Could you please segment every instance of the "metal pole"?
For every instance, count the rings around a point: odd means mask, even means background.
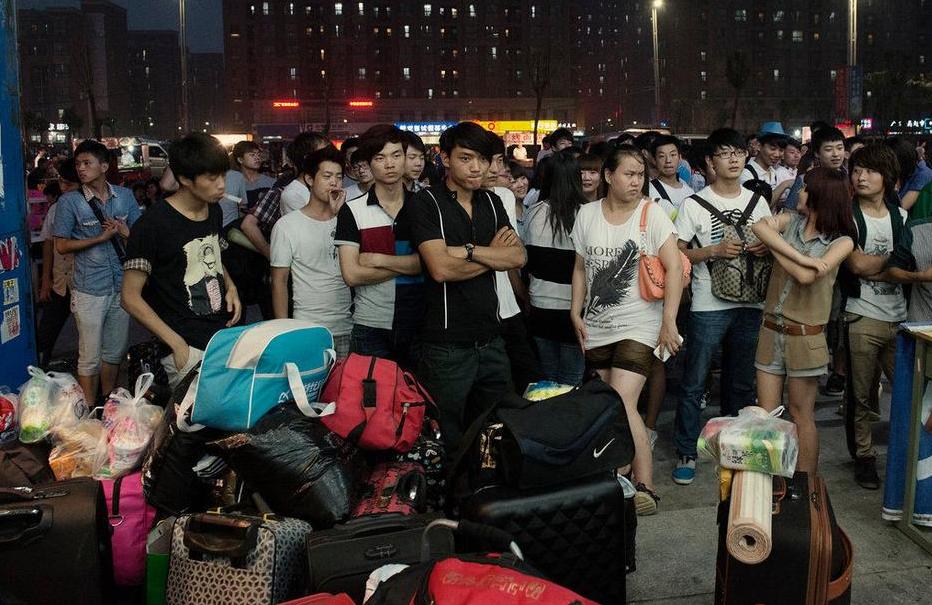
[[[182,132],[186,133],[190,131],[189,112],[189,103],[188,82],[187,59],[186,30],[186,19],[185,0],[179,0],[179,19],[180,25],[179,29],[180,39],[181,67],[181,110]]]
[[[658,32],[658,2],[655,1],[652,6],[652,33],[653,55],[654,96],[654,117],[653,122],[655,126],[659,124],[660,112],[660,74]]]
[[[848,39],[848,66],[857,66],[857,0],[849,0]]]

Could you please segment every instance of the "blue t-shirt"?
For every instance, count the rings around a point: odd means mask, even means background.
[[[53,233],[55,237],[77,240],[91,239],[100,235],[103,229],[90,205],[95,203],[104,217],[125,221],[128,227],[132,227],[142,213],[131,191],[123,187],[108,185],[110,194],[106,203],[102,203],[95,197],[87,198],[84,188],[63,194],[58,200]],[[119,292],[122,286],[123,268],[112,243],[108,240],[74,253],[73,289],[79,292],[99,296]],[[125,240],[116,235],[122,242],[125,248]]]
[[[932,169],[929,168],[924,161],[920,161],[912,174],[904,183],[899,192],[900,200],[904,197],[906,193],[913,191],[920,191],[932,181]]]

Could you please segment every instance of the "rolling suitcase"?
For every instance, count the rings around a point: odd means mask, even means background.
[[[0,566],[4,571],[1,583],[5,600],[30,604],[65,603],[77,605],[96,605],[113,603],[113,578],[110,531],[103,491],[99,482],[89,478],[80,478],[41,485],[33,489],[23,488],[0,489]]]
[[[462,503],[461,518],[501,529],[514,537],[528,563],[554,581],[588,598],[604,603],[623,603],[625,599],[626,560],[629,551],[633,553],[633,536],[627,541],[629,526],[625,517],[633,513],[626,504],[622,487],[613,475],[606,473],[601,477],[559,487],[524,490],[501,486],[485,488]]]
[[[392,513],[357,518],[333,528],[309,534],[307,542],[307,550],[310,592],[339,593],[344,592],[357,603],[362,603],[366,582],[371,572],[377,568],[390,563],[409,564],[417,563],[420,559],[422,535],[426,526],[438,516],[429,514],[408,516]],[[440,556],[450,555],[454,552],[453,535],[449,529],[441,528],[429,533],[430,551]]]
[[[202,513],[178,517],[173,527],[165,605],[272,605],[304,594],[306,571],[304,563],[304,542],[311,529],[310,524],[300,520],[270,515],[260,517],[236,514]]]
[[[730,556],[725,545],[730,500],[719,505],[719,537],[716,576],[715,605],[780,605],[788,603],[803,605],[850,605],[853,556],[851,542],[843,530],[837,525],[824,481],[818,476],[810,477],[799,471],[791,480],[774,476],[774,504],[772,522],[772,548],[770,556],[758,565],[743,564]]]

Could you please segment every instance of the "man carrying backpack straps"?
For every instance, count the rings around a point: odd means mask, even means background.
[[[693,265],[692,298],[685,343],[685,370],[681,385],[682,394],[677,407],[674,438],[677,456],[672,480],[681,485],[689,485],[695,477],[697,449],[696,444],[700,431],[700,404],[713,356],[723,346],[722,373],[729,380],[723,380],[722,407],[724,413],[736,413],[739,408],[754,402],[756,393],[754,358],[747,352],[756,350],[762,310],[761,303],[739,303],[726,301],[714,296],[709,260],[735,259],[745,252],[760,256],[768,254],[762,243],[747,246],[739,240],[724,238],[725,226],[720,217],[724,217],[735,223],[743,220],[750,224],[770,215],[768,203],[755,203],[747,215],[754,194],[739,183],[746,154],[743,135],[731,129],[719,129],[708,138],[707,157],[717,174],[717,181],[697,194],[717,211],[714,215],[694,197],[684,199],[675,223],[680,246]]]

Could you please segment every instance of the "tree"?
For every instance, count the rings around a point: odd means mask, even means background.
[[[540,120],[543,101],[545,94],[550,82],[551,53],[549,47],[543,49],[535,47],[530,49],[528,53],[528,71],[530,83],[536,99],[534,119],[533,136],[533,144],[537,144],[538,125]]]
[[[68,142],[70,144],[75,135],[84,125],[84,120],[76,111],[72,105],[67,108],[65,108],[60,117],[60,121],[68,126]]]
[[[726,77],[729,83],[734,90],[734,101],[731,122],[731,127],[735,129],[737,117],[740,93],[747,83],[750,75],[750,67],[747,61],[746,54],[739,50],[734,52],[727,58],[726,69]]]

